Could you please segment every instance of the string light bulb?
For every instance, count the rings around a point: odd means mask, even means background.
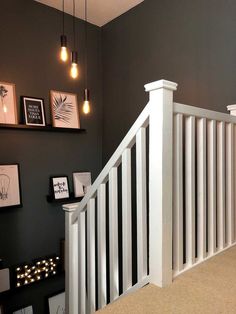
[[[84,91],[84,97],[83,110],[84,114],[88,114],[90,113],[90,109],[89,94],[89,90],[86,88]]]
[[[78,78],[78,55],[76,51],[72,51],[71,57],[72,61],[70,72],[71,77],[74,79]]]

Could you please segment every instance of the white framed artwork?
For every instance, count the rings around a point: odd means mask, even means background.
[[[88,190],[91,185],[91,173],[89,172],[74,172],[73,175],[73,179],[74,193],[75,197],[82,197],[86,194]]]
[[[0,208],[19,206],[21,205],[20,181],[19,174],[19,165],[17,164],[13,164],[11,165],[0,165]]]
[[[65,314],[65,292],[62,292],[48,298],[49,314]]]
[[[28,306],[26,307],[13,312],[13,314],[33,314],[33,307],[32,306]]]
[[[51,98],[51,107],[52,119],[52,123],[54,127],[69,128],[80,128],[79,114],[78,107],[77,95],[76,94],[68,93],[57,91],[52,91],[50,92]]]
[[[11,83],[1,82],[0,83],[0,123],[7,124],[17,124],[18,122],[17,113],[16,100],[15,85]]]

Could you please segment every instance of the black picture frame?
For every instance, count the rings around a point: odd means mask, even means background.
[[[51,193],[54,200],[65,200],[70,198],[70,194],[69,181],[68,176],[64,175],[60,175],[62,176],[54,176],[50,177]]]
[[[24,122],[26,125],[33,126],[46,126],[45,109],[44,103],[44,99],[43,98],[39,98],[26,96],[21,96],[21,101],[23,109],[23,116]]]
[[[65,290],[60,290],[55,293],[51,294],[46,297],[47,307],[47,314],[52,314],[50,311],[50,299],[52,299],[57,296],[63,293],[65,293]],[[61,312],[57,312],[61,314],[62,313],[66,313],[62,311]]]
[[[0,209],[17,208],[22,207],[22,195],[21,188],[20,171],[20,167],[18,163],[14,163],[16,164],[0,164]],[[11,191],[11,195],[8,195],[9,191]],[[9,189],[11,184],[13,188]]]

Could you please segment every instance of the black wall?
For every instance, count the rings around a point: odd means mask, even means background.
[[[88,31],[89,45],[88,68],[88,83],[91,93],[92,113],[86,118],[81,111],[84,85],[84,26],[82,21],[77,20],[76,25],[79,41],[80,80],[73,81],[68,76],[69,66],[61,65],[57,58],[61,28],[61,12],[30,0],[0,0],[0,81],[12,82],[16,84],[17,104],[19,109],[19,99],[21,95],[40,97],[45,99],[47,123],[50,123],[49,89],[77,93],[79,102],[81,127],[87,129],[86,134],[53,133],[0,129],[0,164],[9,163],[19,163],[21,176],[23,208],[0,210],[0,256],[4,261],[4,266],[8,267],[24,262],[29,262],[35,258],[56,253],[59,254],[60,239],[64,237],[64,214],[60,204],[48,204],[45,198],[48,193],[50,175],[68,175],[72,184],[71,176],[73,171],[91,171],[93,180],[101,169],[102,102],[101,69],[101,30],[97,27],[90,25]],[[0,294],[0,304],[3,303],[7,314],[11,313],[12,309],[26,305],[32,304],[35,314],[46,313],[45,301],[47,296],[64,288],[64,280],[63,275],[13,292]],[[66,27],[69,43],[72,43],[72,17],[66,15]]]
[[[179,84],[178,89],[174,96],[175,101],[219,111],[226,111],[226,105],[234,103],[236,99],[236,41],[234,40],[236,27],[236,2],[232,0],[168,0],[164,1],[146,0],[143,3],[123,15],[105,26],[102,31],[103,57],[104,112],[103,129],[103,163],[110,156],[138,115],[147,102],[148,98],[144,91],[143,85],[156,80],[163,79],[171,80]]]

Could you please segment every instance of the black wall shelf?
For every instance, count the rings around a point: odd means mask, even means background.
[[[83,133],[87,131],[84,129],[72,128],[68,128],[54,127],[50,125],[42,126],[32,126],[21,124],[0,124],[0,129],[12,129],[23,130],[38,131],[51,132],[55,132],[74,133]]]
[[[55,199],[52,195],[48,195],[46,196],[47,202],[52,203],[66,203],[64,204],[68,203],[79,202],[81,201],[83,197],[76,197],[75,198],[74,193],[70,193],[70,197],[69,198],[59,199]]]

